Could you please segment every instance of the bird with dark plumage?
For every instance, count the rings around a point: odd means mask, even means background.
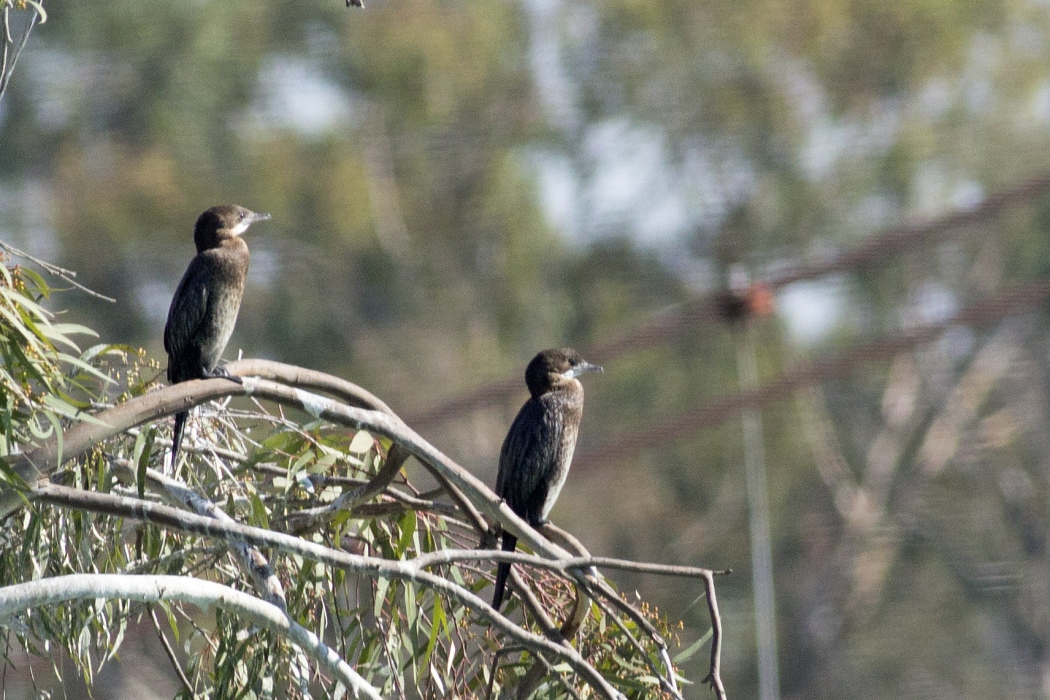
[[[249,250],[241,236],[252,223],[270,218],[270,214],[258,214],[236,205],[220,205],[211,208],[200,215],[195,224],[194,238],[197,254],[191,261],[177,288],[170,307],[164,333],[164,346],[169,358],[167,377],[171,384],[197,379],[225,377],[239,383],[240,379],[227,373],[218,363],[235,326],[242,298],[249,262]],[[172,455],[172,466],[176,460],[188,411],[175,414]]]
[[[578,377],[588,371],[603,372],[602,367],[585,362],[576,350],[568,349],[550,349],[539,353],[527,366],[525,377],[531,396],[521,408],[511,426],[501,448],[495,491],[517,515],[534,527],[544,525],[568,475],[582,416],[584,392]],[[498,610],[502,604],[506,582],[511,567],[510,563],[500,563],[498,567],[492,606]],[[514,551],[518,539],[504,529],[502,536],[502,551]]]

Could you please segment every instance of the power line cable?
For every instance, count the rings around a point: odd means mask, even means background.
[[[794,283],[881,264],[900,253],[941,241],[957,238],[1007,209],[1030,202],[1050,192],[1050,171],[1046,171],[1016,186],[988,196],[977,205],[931,221],[892,228],[846,251],[819,261],[797,264],[782,272],[772,274],[753,288],[772,292]],[[665,343],[698,324],[726,320],[726,292],[699,296],[617,336],[597,343],[584,351],[584,356],[606,365],[620,357]],[[516,377],[489,382],[406,417],[409,423],[423,430],[440,426],[466,413],[506,401],[520,390],[520,377]]]
[[[717,425],[737,415],[746,408],[758,409],[770,403],[790,397],[801,387],[849,374],[857,366],[891,358],[902,352],[935,340],[952,327],[980,327],[996,323],[1007,317],[1031,310],[1050,297],[1050,278],[1034,283],[1008,289],[965,308],[958,314],[939,322],[918,326],[906,331],[856,345],[842,353],[800,363],[773,380],[751,389],[708,401],[679,416],[609,440],[593,449],[578,450],[574,460],[574,472],[631,458],[645,451],[663,446],[692,435],[704,428]]]

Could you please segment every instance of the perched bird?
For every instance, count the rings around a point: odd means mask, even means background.
[[[249,249],[240,237],[252,223],[270,218],[270,214],[258,214],[236,205],[221,205],[210,208],[199,216],[195,225],[194,238],[197,254],[191,261],[177,288],[170,307],[164,333],[164,346],[169,358],[167,377],[171,384],[196,379],[224,377],[240,383],[239,378],[228,374],[218,363],[236,323],[249,263]],[[175,414],[172,455],[172,466],[176,459],[188,412]]]
[[[584,399],[583,387],[577,377],[588,371],[603,372],[602,367],[585,362],[576,350],[568,349],[550,349],[539,353],[527,366],[525,377],[531,396],[519,411],[502,445],[495,490],[514,512],[534,527],[544,524],[567,478],[581,421]],[[492,607],[498,610],[502,604],[510,563],[499,563],[497,573]],[[518,539],[505,530],[502,535],[502,551],[514,551]]]

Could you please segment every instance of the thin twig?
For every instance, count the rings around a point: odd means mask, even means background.
[[[172,647],[163,632],[156,617],[154,608],[150,606],[149,614],[159,638],[176,674],[186,690],[192,697],[196,697],[196,693],[193,686],[183,670]]]
[[[349,518],[370,520],[388,516],[395,516],[408,511],[429,512],[448,517],[454,517],[461,512],[453,505],[415,499],[410,502],[395,500],[378,503],[357,505],[349,511]],[[290,533],[302,535],[312,530],[312,527],[303,528],[303,523],[308,522],[315,525],[315,519],[321,515],[326,515],[329,509],[325,507],[289,511],[284,518]],[[465,521],[459,521],[465,526],[470,527]]]
[[[709,572],[704,577],[709,614],[712,624],[711,654],[709,674],[702,681],[710,684],[718,700],[726,700],[726,694],[724,686],[720,676],[720,669],[722,626],[716,596],[713,572]]]
[[[90,295],[108,302],[115,303],[116,299],[101,294],[77,282],[73,278],[77,274],[73,271],[63,268],[33,256],[0,240],[0,248],[15,256],[23,258],[37,265],[50,274],[59,278],[86,293]],[[0,97],[5,87],[0,84]]]
[[[718,570],[678,565],[668,565],[634,561],[598,556],[549,559],[519,552],[505,552],[501,550],[455,549],[424,553],[412,560],[415,565],[422,568],[467,561],[483,561],[506,562],[529,565],[558,572],[587,569],[592,567],[661,575],[692,578],[702,578],[708,575],[727,575],[732,573],[732,569]]]
[[[573,603],[572,608],[559,629],[553,627],[531,587],[525,584],[521,567],[513,567],[510,578],[519,598],[540,622],[549,635],[558,634],[557,640],[567,643],[578,633],[589,611],[589,606],[584,600],[585,596],[578,582],[573,582]],[[517,697],[523,700],[531,695],[539,686],[551,669],[549,662],[543,656],[536,656],[534,663],[526,672],[519,683],[517,690]],[[544,536],[553,541],[560,539],[559,544],[574,552],[578,556],[589,556],[589,552],[576,538],[550,523],[546,523],[541,529]],[[561,674],[556,674],[556,678],[564,684],[564,680]]]
[[[180,452],[184,452],[188,454],[214,454],[225,459],[237,462],[245,462],[248,458],[248,453],[212,445],[204,445],[184,444],[180,446]],[[172,440],[158,435],[154,439],[155,446],[171,448],[172,444]],[[133,437],[137,437],[141,431],[138,427],[129,429],[124,432]],[[284,469],[282,472],[286,473]]]
[[[492,699],[492,693],[500,658],[516,652],[523,652],[527,650],[527,647],[516,645],[504,645],[496,651],[492,658],[488,684],[485,696],[486,700]]]
[[[304,534],[321,526],[342,512],[354,510],[356,505],[383,492],[400,472],[403,465],[410,455],[406,450],[396,447],[390,451],[382,468],[364,485],[342,494],[331,503],[321,508],[290,514],[286,519],[290,531],[299,534]]]
[[[579,630],[585,617],[585,613],[581,614],[582,601],[579,586],[574,586],[574,599],[572,609],[560,628],[554,627],[546,614],[532,589],[525,584],[519,568],[511,568],[510,578],[516,589],[519,597],[547,631],[548,636],[567,646]],[[542,654],[533,654],[536,660],[526,672],[519,683],[516,695],[519,700],[527,700],[540,685],[547,674],[552,674],[564,687],[569,687],[561,673],[554,673],[552,666]],[[576,692],[570,688],[570,692]]]
[[[397,665],[394,661],[391,652],[390,636],[392,630],[385,627],[382,615],[376,615],[374,621],[377,628],[378,628],[383,641],[382,646],[383,654],[390,672],[390,678],[400,698],[405,699],[405,694],[401,682],[401,675],[398,670]],[[373,586],[373,595],[376,589]]]
[[[542,679],[548,675],[552,676],[575,700],[582,700],[581,696],[572,685],[568,683],[564,673],[558,672],[543,655],[536,655],[536,662],[526,673],[521,683],[518,687],[516,695],[517,700],[527,700],[539,686]]]
[[[400,472],[408,453],[399,449],[392,449],[381,469],[369,479],[318,474],[310,474],[306,477],[318,491],[329,484],[353,489],[342,494],[332,502],[318,507],[290,512],[284,517],[288,531],[297,534],[304,534],[321,526],[340,513],[350,512],[351,516],[368,518],[403,512],[407,510],[430,511],[453,517],[460,512],[454,506],[437,503],[405,494],[389,487]],[[251,466],[254,471],[284,477],[288,477],[288,470],[274,465],[258,464]],[[388,496],[396,503],[368,504],[362,506],[362,502],[381,493]]]
[[[32,6],[33,14],[30,18],[17,47],[9,60],[8,43],[15,43],[10,33],[10,4],[5,2],[3,17],[4,38],[0,39],[4,42],[3,60],[0,69],[0,100],[6,91],[18,60],[28,41],[29,35],[39,19],[46,21],[46,16],[41,19],[41,6]]]

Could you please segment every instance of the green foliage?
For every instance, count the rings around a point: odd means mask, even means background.
[[[0,257],[0,409],[0,429],[4,438],[0,442],[0,456],[54,436],[62,419],[77,419],[104,385],[112,380],[88,362],[113,350],[102,346],[94,347],[82,352],[72,339],[76,335],[96,336],[94,332],[84,326],[55,322],[55,315],[44,307],[51,294],[51,289],[40,274],[23,266],[7,266]]]

